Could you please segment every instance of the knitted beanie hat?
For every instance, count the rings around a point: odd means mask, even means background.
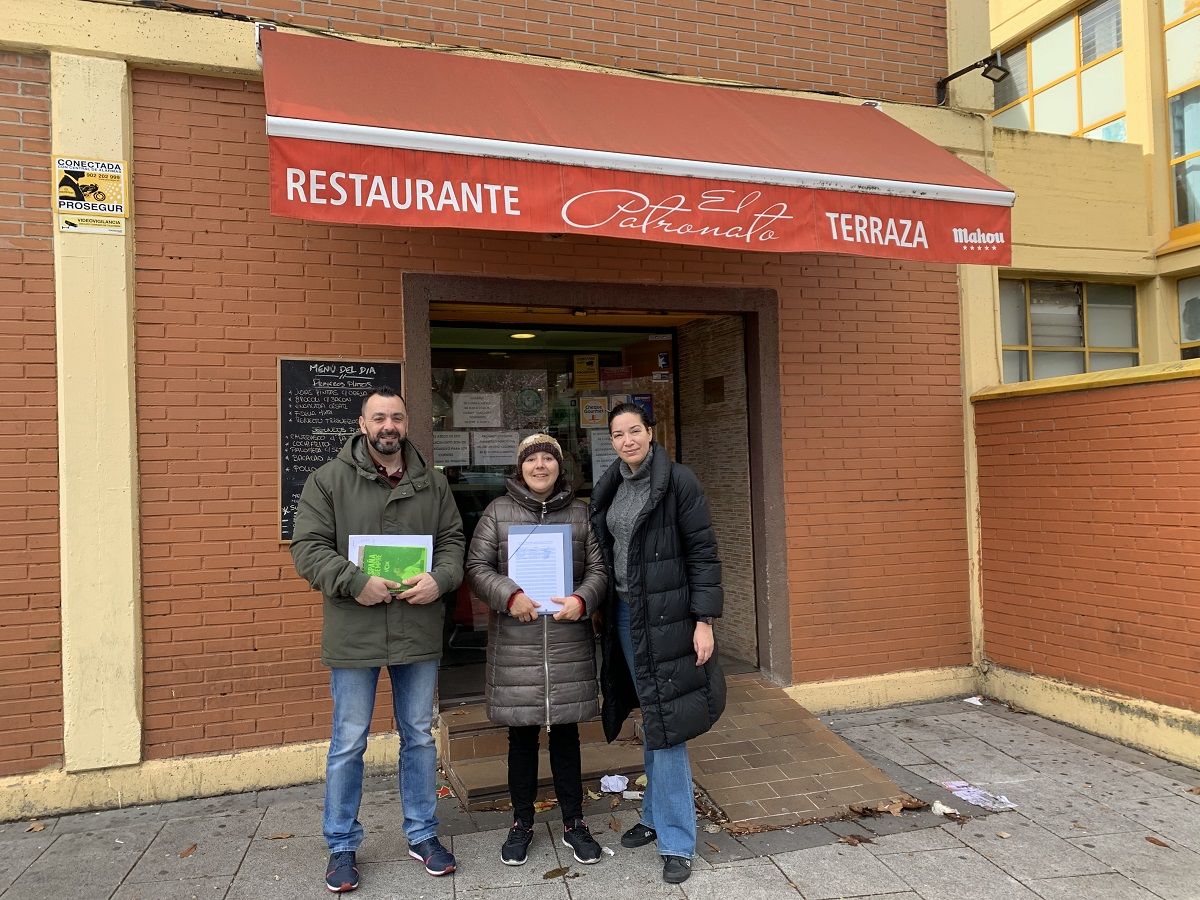
[[[517,462],[518,469],[528,457],[538,452],[546,452],[555,458],[561,467],[563,463],[563,456],[559,442],[550,435],[543,433],[537,433],[529,436],[520,442],[518,449]]]

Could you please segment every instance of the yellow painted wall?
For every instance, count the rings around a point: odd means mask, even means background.
[[[990,0],[989,9],[993,48],[1003,49],[1082,5],[1078,0]]]
[[[1153,242],[1149,232],[1142,152],[1139,146],[996,128],[993,138],[996,177],[1018,193],[1013,220],[1014,250],[1012,269],[1018,271],[1146,277],[1154,275]]]

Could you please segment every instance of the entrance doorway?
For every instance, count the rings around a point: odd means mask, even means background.
[[[758,669],[758,653],[748,438],[745,333],[742,316],[681,313],[648,317],[606,312],[488,307],[486,320],[456,304],[431,304],[429,334],[433,463],[446,474],[463,520],[468,546],[483,509],[505,490],[505,479],[513,474],[517,443],[536,430],[551,433],[563,448],[565,473],[582,499],[588,499],[595,480],[616,458],[608,438],[607,412],[617,402],[632,401],[648,409],[656,423],[656,440],[676,459],[693,467],[705,487],[723,562],[726,597],[725,615],[718,625],[718,643],[725,666],[733,672]],[[482,697],[488,609],[464,586],[447,602],[440,694],[443,704]]]

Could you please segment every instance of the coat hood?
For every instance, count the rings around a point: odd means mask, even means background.
[[[360,432],[349,437],[338,454],[337,459],[357,470],[365,477],[373,479],[380,477],[373,458],[370,454],[367,436]],[[406,472],[410,478],[415,479],[424,474],[427,467],[425,460],[418,450],[405,438],[402,448]]]
[[[555,512],[566,508],[573,502],[575,495],[574,488],[565,483],[565,479],[561,475],[557,485],[559,489],[544,501],[536,497],[519,477],[514,476],[506,479],[506,489],[509,496],[524,508],[540,513],[544,507],[546,512]]]

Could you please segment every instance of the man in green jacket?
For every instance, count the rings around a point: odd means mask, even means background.
[[[365,832],[357,818],[362,792],[363,762],[380,668],[386,665],[391,680],[395,720],[401,739],[399,782],[410,856],[421,861],[432,876],[455,871],[455,857],[438,841],[436,809],[436,754],[432,730],[434,694],[442,645],[444,609],[438,598],[458,588],[463,576],[464,537],[462,523],[445,477],[427,464],[407,439],[408,422],[405,401],[393,390],[382,386],[364,399],[358,428],[335,459],[316,470],[306,481],[297,510],[291,550],[297,572],[323,594],[322,662],[331,668],[333,726],[328,758],[323,830],[330,852],[325,884],[333,892],[353,891],[359,884],[356,853]],[[433,551],[431,570],[399,583],[365,574],[347,558],[348,537],[354,534],[432,535]]]

